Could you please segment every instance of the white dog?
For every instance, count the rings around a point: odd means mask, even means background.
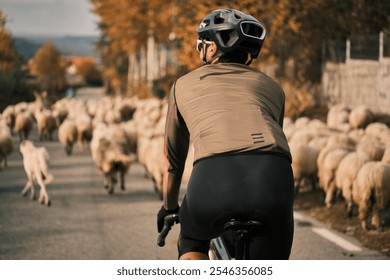
[[[48,194],[46,190],[46,184],[52,181],[53,177],[48,171],[48,167],[49,155],[45,147],[35,147],[33,143],[29,140],[24,140],[20,145],[20,151],[23,157],[23,163],[26,174],[28,179],[27,183],[22,191],[22,194],[24,197],[31,188],[30,198],[33,200],[35,197],[35,193],[34,182],[37,182],[40,187],[39,202],[49,207],[51,203]]]

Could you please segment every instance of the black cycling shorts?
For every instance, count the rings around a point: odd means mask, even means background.
[[[223,223],[233,217],[253,217],[261,220],[265,226],[264,236],[256,238],[250,246],[250,259],[288,259],[290,255],[294,230],[293,215],[294,181],[290,162],[284,157],[272,154],[245,154],[241,155],[234,155],[212,157],[198,161],[194,166],[180,210],[180,222],[181,228],[178,243],[179,257],[185,253],[194,251],[208,254],[210,240],[222,234]]]

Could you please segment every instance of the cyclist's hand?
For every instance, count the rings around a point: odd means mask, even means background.
[[[172,214],[176,214],[179,212],[180,208],[178,205],[174,210],[167,210],[162,206],[157,215],[157,228],[159,233],[160,233],[164,225],[164,219],[167,215]]]

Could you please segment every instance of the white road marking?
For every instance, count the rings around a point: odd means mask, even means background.
[[[345,239],[339,236],[324,228],[315,227],[311,230],[319,235],[332,242],[346,250],[351,251],[362,251],[362,248],[353,244]]]

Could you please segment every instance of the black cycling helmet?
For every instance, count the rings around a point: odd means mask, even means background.
[[[266,30],[262,24],[254,17],[237,10],[231,9],[220,9],[212,12],[203,19],[196,31],[200,39],[211,40],[215,42],[219,50],[223,52],[231,52],[237,49],[242,50],[250,54],[253,59],[257,58],[261,50],[266,33]]]

